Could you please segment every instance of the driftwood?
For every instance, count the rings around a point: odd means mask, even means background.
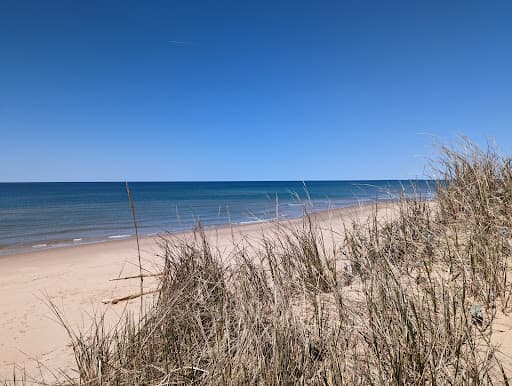
[[[151,291],[133,294],[117,298],[103,300],[102,303],[107,304],[116,304],[122,301],[126,301],[138,298],[143,296],[146,295],[160,292],[160,290],[155,290]]]
[[[137,279],[141,278],[152,277],[161,276],[162,274],[163,273],[160,273],[156,274],[138,275],[123,277],[111,279],[108,281],[115,281],[133,279]]]

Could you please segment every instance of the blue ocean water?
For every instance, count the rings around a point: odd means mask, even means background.
[[[134,200],[140,234],[151,234],[163,232],[177,232],[192,229],[199,219],[203,227],[232,223],[244,223],[268,220],[276,217],[276,207],[280,218],[301,217],[306,206],[310,212],[350,206],[375,200],[395,199],[402,194],[418,193],[431,198],[436,185],[431,181],[423,180],[408,181],[388,180],[384,181],[321,181],[225,182],[131,182],[130,186]],[[132,218],[124,182],[99,182],[95,183],[0,183],[0,255],[10,254],[25,250],[32,250],[128,237],[134,235]]]

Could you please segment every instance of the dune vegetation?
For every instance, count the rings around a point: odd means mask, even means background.
[[[63,379],[64,384],[103,385],[174,385],[178,384],[235,385],[321,384],[326,385],[475,385],[508,384],[508,356],[500,348],[494,321],[506,317],[511,309],[510,263],[512,235],[512,161],[491,148],[482,151],[467,140],[460,148],[444,148],[437,164],[439,178],[434,201],[421,197],[404,197],[394,204],[392,215],[381,216],[378,204],[369,219],[355,221],[341,233],[318,227],[312,216],[305,216],[299,227],[276,224],[274,233],[262,235],[261,240],[238,242],[227,256],[211,246],[199,228],[193,241],[166,240],[162,246],[163,269],[159,276],[158,299],[140,316],[128,316],[114,331],[107,331],[99,320],[91,335],[69,330],[76,359],[77,378]]]

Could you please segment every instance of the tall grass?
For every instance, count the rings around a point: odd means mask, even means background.
[[[158,299],[139,321],[129,317],[115,331],[106,331],[100,320],[92,336],[81,336],[70,331],[78,373],[77,379],[67,379],[66,383],[127,385],[138,384],[156,385],[187,384],[222,385],[261,384],[386,385],[500,385],[509,383],[498,348],[491,344],[495,316],[498,311],[506,313],[510,308],[509,260],[511,255],[512,167],[510,159],[501,158],[491,149],[484,152],[467,141],[461,151],[444,148],[436,199],[432,202],[419,197],[404,197],[395,204],[391,215],[384,216],[377,205],[369,219],[356,219],[342,234],[320,228],[309,215],[297,226],[280,226],[257,242],[244,241],[234,246],[229,257],[212,247],[204,233],[198,229],[195,241],[167,240],[163,246],[163,270],[160,278]]]

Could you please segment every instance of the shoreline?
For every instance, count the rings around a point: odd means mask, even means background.
[[[124,241],[135,240],[135,234],[127,234],[125,235],[119,235],[99,237],[98,239],[82,240],[75,242],[76,239],[58,239],[54,240],[40,241],[35,244],[30,243],[13,246],[4,246],[0,247],[0,260],[13,256],[22,255],[66,248],[73,248],[85,246],[119,242]],[[218,230],[231,227],[236,228],[269,223],[295,221],[304,217],[304,214],[299,216],[294,216],[279,218],[273,218],[234,223],[222,223],[203,226],[202,229],[206,231]],[[334,207],[329,209],[313,210],[307,214],[313,216],[322,215],[322,213],[334,212],[370,206],[377,204],[381,205],[392,204],[398,201],[397,199],[383,199],[372,202],[365,201],[353,205]],[[195,231],[192,227],[191,229],[171,231],[153,232],[139,235],[140,240],[154,237],[159,238],[163,236],[179,236]]]

